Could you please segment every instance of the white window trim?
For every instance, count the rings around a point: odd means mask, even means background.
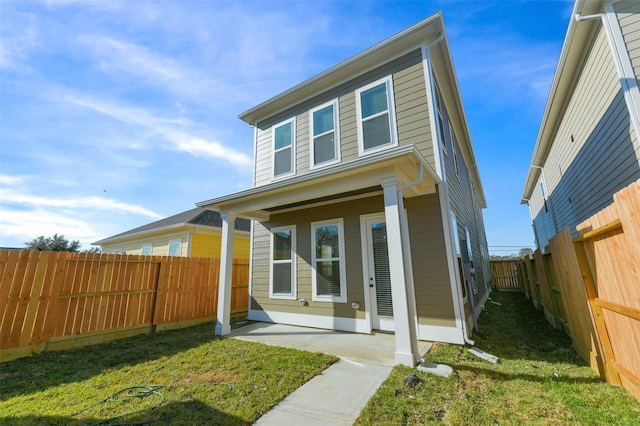
[[[454,172],[459,182],[460,180],[460,170],[458,160],[458,156],[456,147],[457,143],[457,139],[454,133],[451,133],[451,147],[453,155],[452,154],[454,165]]]
[[[451,127],[451,123],[443,113],[444,109],[443,101],[441,93],[439,89],[436,84],[436,112],[437,110],[436,125],[440,126],[438,120],[442,121],[441,132],[442,133],[440,136],[441,140],[440,142],[443,152],[445,155],[448,153],[446,140],[445,129],[445,119],[448,124],[450,133],[452,132]]]
[[[344,234],[344,226],[342,217],[336,219],[332,219],[314,222],[310,223],[311,229],[311,240],[312,262],[311,268],[312,270],[312,300],[322,302],[347,303],[346,268]],[[315,230],[317,226],[323,226],[326,225],[338,225],[338,231],[339,257],[327,260],[338,260],[340,267],[340,296],[317,295],[316,256],[316,234]]]
[[[398,141],[393,84],[393,80],[391,74],[356,90],[356,107],[358,144],[359,156],[363,156],[368,155],[398,146]],[[386,83],[388,108],[387,112],[389,115],[390,135],[391,143],[366,150],[364,148],[364,140],[361,102],[360,93],[378,85]],[[375,118],[384,113],[380,113],[367,118],[370,119]]]
[[[146,243],[141,246],[141,255],[145,255],[143,253],[145,248],[149,246],[150,252],[148,255],[152,255],[153,253],[153,244],[151,243]]]
[[[273,299],[297,300],[297,289],[296,266],[297,260],[296,237],[296,225],[290,225],[288,226],[275,227],[270,229],[269,279],[269,298]],[[273,275],[274,269],[273,265],[277,263],[287,263],[288,261],[291,265],[291,293],[274,293],[273,288],[274,288]],[[274,261],[274,236],[276,232],[288,230],[291,232],[291,258],[289,261],[283,260]]]
[[[467,246],[468,255],[471,262],[473,262],[473,255],[472,246],[471,242],[469,229],[465,227],[466,236]]]
[[[457,221],[455,214],[451,214],[451,218],[454,237],[455,248],[457,256],[461,256],[461,251]]]
[[[182,239],[174,239],[168,241],[167,250],[167,256],[178,256],[178,257],[182,255]],[[178,243],[179,245],[179,250],[177,255],[171,255],[170,252],[170,248],[172,243]]]
[[[295,116],[291,118],[278,123],[272,127],[271,137],[272,141],[271,146],[272,161],[271,164],[272,176],[272,180],[277,180],[295,175],[295,171],[296,141],[296,123]],[[291,122],[291,133],[292,131],[291,140],[291,171],[287,173],[283,173],[278,175],[275,174],[275,156],[276,152],[275,145],[275,135],[276,129]],[[286,148],[282,148],[278,151],[284,150]]]
[[[310,137],[309,141],[310,153],[310,169],[317,169],[341,162],[340,141],[338,99],[335,99],[331,101],[321,105],[309,111],[309,133]],[[333,106],[334,130],[333,128],[334,136],[334,145],[335,159],[321,163],[315,165],[315,141],[316,137],[325,135],[331,132],[326,132],[320,135],[314,135],[313,116],[314,112],[325,108],[332,105]]]

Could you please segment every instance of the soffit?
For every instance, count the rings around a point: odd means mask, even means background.
[[[327,203],[370,194],[380,190],[380,183],[384,178],[396,177],[400,185],[416,180],[422,168],[423,181],[403,191],[405,198],[434,192],[438,179],[435,172],[413,146],[405,146],[343,165],[338,165],[318,173],[312,173],[281,182],[277,182],[215,199],[196,203],[200,207],[217,211],[226,211],[245,218],[260,220],[267,220],[271,213],[277,210],[301,208],[320,202]]]

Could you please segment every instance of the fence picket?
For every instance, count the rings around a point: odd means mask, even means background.
[[[46,350],[54,340],[54,348],[67,348],[83,344],[82,336],[89,336],[87,341],[95,342],[95,336],[104,336],[103,340],[111,339],[127,330],[148,332],[152,329],[140,327],[161,324],[166,328],[192,324],[199,320],[211,320],[216,314],[219,272],[219,259],[205,259],[77,253],[0,250],[0,302],[5,307],[0,316],[0,356],[2,361],[28,355],[34,350]],[[247,309],[248,273],[249,265],[246,260],[234,261],[232,305],[233,312]]]

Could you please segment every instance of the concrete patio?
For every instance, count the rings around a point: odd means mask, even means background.
[[[394,366],[395,338],[394,334],[378,333],[368,335],[279,324],[257,323],[232,331],[231,338],[302,350],[332,354],[340,357],[339,361],[295,391],[257,421],[256,425],[268,426],[275,425],[303,424],[307,426],[322,425],[351,425],[357,418],[363,408],[388,376]],[[419,342],[419,351],[422,356],[431,348],[431,342]]]

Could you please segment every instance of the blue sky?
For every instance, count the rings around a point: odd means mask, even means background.
[[[541,117],[572,9],[572,1],[295,1],[152,1],[0,0],[0,246],[17,247],[40,235],[62,234],[89,249],[91,242],[194,207],[194,203],[251,187],[253,131],[236,115],[350,57],[442,9],[488,206],[484,215],[490,253],[503,255],[534,243],[528,209],[519,202]]]

